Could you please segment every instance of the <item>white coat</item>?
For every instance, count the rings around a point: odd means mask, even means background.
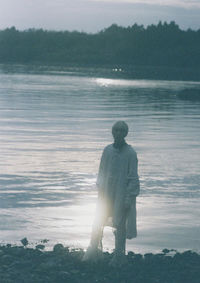
[[[136,197],[138,196],[140,188],[138,173],[138,162],[137,155],[133,147],[125,143],[123,147],[120,149],[115,148],[113,144],[108,145],[104,150],[101,159],[97,181],[98,193],[98,199],[97,212],[100,216],[101,220],[103,216],[104,221],[103,226],[112,226],[116,228],[120,222],[122,216],[125,211],[125,198],[127,197],[131,199],[131,206],[127,213],[126,211],[127,216],[126,225],[126,238],[130,239],[137,236],[136,221]],[[109,219],[113,220],[109,223]]]

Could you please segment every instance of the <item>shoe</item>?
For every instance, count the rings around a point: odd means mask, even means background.
[[[103,253],[100,249],[89,246],[82,259],[82,261],[85,261],[96,262],[103,259]]]
[[[110,262],[109,263],[110,266],[115,268],[116,267],[121,267],[127,264],[127,259],[125,255],[125,254],[122,253],[120,254],[114,252],[114,254]]]

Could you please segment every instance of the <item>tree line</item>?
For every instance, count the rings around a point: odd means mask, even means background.
[[[133,26],[123,27],[114,24],[107,28],[97,33],[93,34],[75,31],[49,31],[41,29],[31,29],[20,31],[13,27],[2,30],[0,30],[0,63],[10,63],[51,65],[67,65],[94,66],[118,65],[139,66],[160,66],[184,68],[200,68],[200,29],[196,31],[190,29],[186,30],[181,30],[177,24],[173,21],[169,23],[160,22],[156,25],[150,25],[145,28],[143,25],[134,24]]]

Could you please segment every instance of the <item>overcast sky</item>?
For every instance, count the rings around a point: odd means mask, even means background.
[[[183,29],[191,28],[194,29],[200,29],[200,0],[0,0],[0,29],[14,26],[18,29],[22,30],[30,28],[40,28],[54,30],[76,30],[90,32],[97,32],[109,26],[114,23],[124,26],[132,25],[135,23],[146,25],[154,23],[157,24],[159,20],[168,22],[175,21]]]

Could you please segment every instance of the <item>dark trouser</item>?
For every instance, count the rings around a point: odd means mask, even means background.
[[[115,237],[115,253],[118,254],[125,254],[126,233],[126,219],[127,213],[124,213],[121,218],[120,222],[119,223],[115,229],[114,233]],[[92,233],[90,245],[94,248],[101,248],[102,250],[102,244],[103,230],[104,226],[100,223],[94,227]]]
[[[118,254],[125,254],[126,235],[126,213],[124,213],[124,214],[121,218],[121,220],[116,229],[114,233],[115,237],[115,253]]]

